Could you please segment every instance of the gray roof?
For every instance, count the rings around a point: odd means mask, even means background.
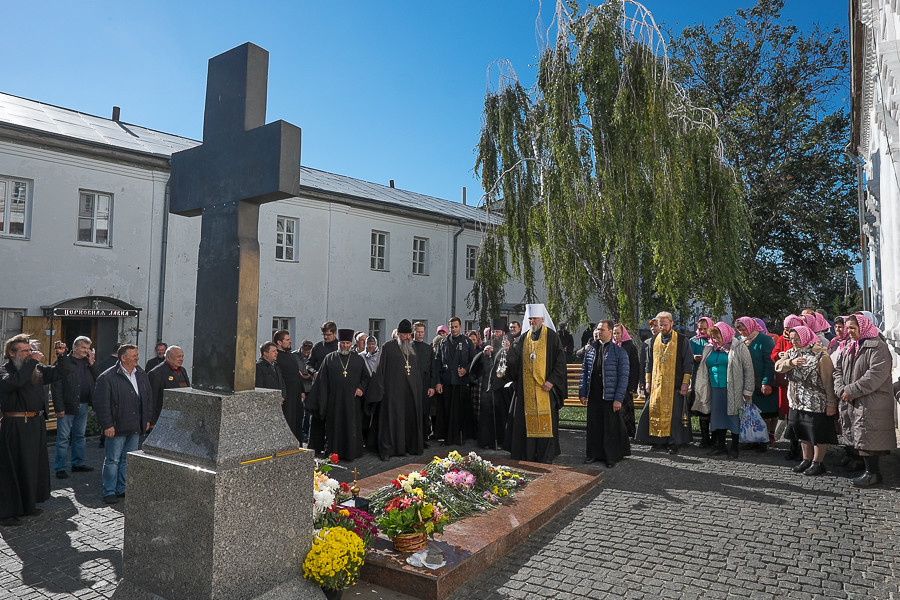
[[[34,130],[79,141],[167,158],[173,153],[196,146],[199,141],[150,129],[137,125],[117,121],[10,95],[0,92],[0,125],[5,124],[18,128]],[[301,165],[301,190],[306,189],[425,212],[438,216],[484,222],[486,214],[476,207],[327,172]],[[493,216],[494,223],[500,223],[499,217]]]

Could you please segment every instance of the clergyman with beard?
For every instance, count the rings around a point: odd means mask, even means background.
[[[410,321],[404,318],[397,327],[397,339],[384,343],[374,377],[375,384],[367,397],[367,405],[374,405],[372,423],[368,437],[368,446],[376,450],[382,460],[388,460],[389,456],[421,455],[424,450],[422,401],[423,385],[422,374],[418,367],[418,359],[412,339],[413,329]]]
[[[4,347],[5,362],[0,367],[0,407],[3,417],[0,421],[0,525],[13,526],[21,523],[20,517],[41,514],[36,504],[50,499],[49,463],[45,424],[45,412],[48,408],[44,385],[64,378],[70,370],[69,357],[62,355],[53,368],[39,363],[44,356],[38,351],[33,351],[27,334],[20,334],[7,340]]]
[[[494,319],[489,342],[474,358],[470,370],[473,377],[480,378],[480,406],[478,426],[478,442],[481,447],[487,449],[499,449],[504,442],[507,417],[509,411],[510,395],[505,376],[509,341],[504,330],[502,319]]]
[[[327,355],[318,368],[318,372],[310,392],[306,397],[306,408],[317,417],[312,420],[308,446],[319,452],[337,453],[341,460],[352,461],[363,454],[363,396],[369,386],[370,376],[364,360],[358,353],[352,350],[354,330],[350,329],[339,329],[337,333],[338,350]]]

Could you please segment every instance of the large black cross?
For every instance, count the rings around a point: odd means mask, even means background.
[[[258,314],[259,268],[258,220],[260,204],[299,195],[301,130],[281,120],[265,125],[267,91],[268,51],[248,43],[210,59],[209,63],[202,145],[172,154],[170,182],[170,212],[187,216],[202,216],[197,278],[193,356],[193,386],[204,390],[229,393],[254,389]]]

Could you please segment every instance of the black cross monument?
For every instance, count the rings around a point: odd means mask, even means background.
[[[252,43],[246,43],[209,60],[202,145],[172,154],[170,182],[170,212],[186,216],[202,216],[197,278],[193,357],[193,387],[212,392],[227,393],[254,389],[259,285],[259,257],[258,222],[260,204],[299,195],[301,132],[298,127],[281,120],[265,125],[267,92],[268,52]]]

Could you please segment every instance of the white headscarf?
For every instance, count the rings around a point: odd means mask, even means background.
[[[523,321],[527,323],[529,318],[534,317],[543,317],[543,324],[555,331],[556,329],[553,321],[546,309],[545,304],[526,304],[526,310]]]

